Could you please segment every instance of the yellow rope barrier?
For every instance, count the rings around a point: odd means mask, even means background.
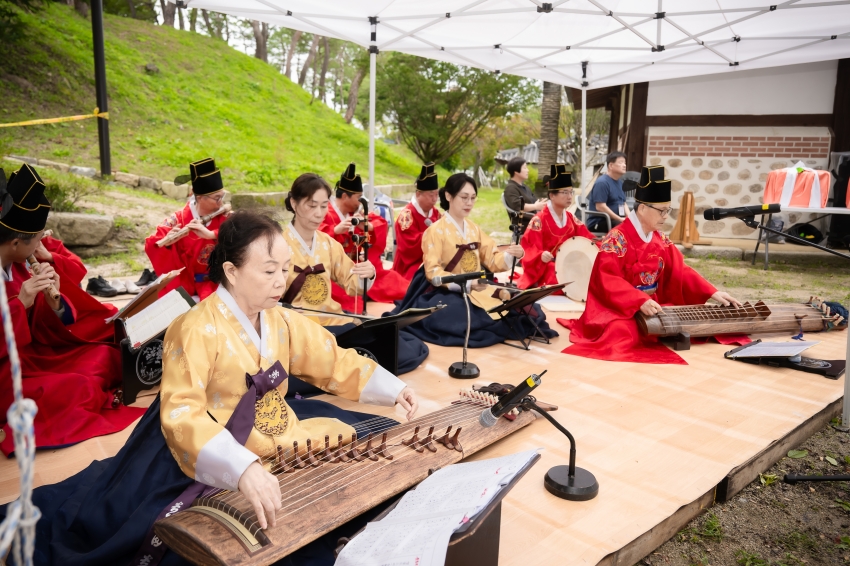
[[[13,123],[0,124],[0,128],[18,126],[25,126],[45,124],[50,124],[75,121],[93,118],[100,118],[109,119],[109,112],[100,112],[99,108],[95,108],[92,114],[88,114],[80,115],[56,118],[42,119],[33,120]]]

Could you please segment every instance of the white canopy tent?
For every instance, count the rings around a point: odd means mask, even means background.
[[[371,52],[369,181],[374,185],[374,110],[377,52],[389,50],[582,88],[582,141],[586,144],[584,111],[586,89],[648,81],[843,58],[850,54],[850,0],[788,0],[772,5],[756,0],[556,0],[547,3],[534,0],[233,0],[188,0],[180,5],[210,10],[345,40],[369,47]]]

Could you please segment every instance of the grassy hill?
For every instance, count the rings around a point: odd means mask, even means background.
[[[287,189],[298,174],[314,170],[329,179],[337,178],[349,161],[355,161],[364,177],[368,167],[368,137],[317,100],[310,104],[310,95],[271,66],[239,52],[217,39],[105,14],[105,43],[113,169],[166,179],[188,172],[188,162],[208,156],[215,157],[230,190],[274,191]],[[65,5],[51,2],[35,14],[21,14],[26,39],[11,46],[0,41],[0,123],[90,113],[95,106],[91,24]],[[15,153],[99,168],[96,120],[53,125],[0,128],[0,153]],[[378,184],[411,182],[421,165],[407,149],[378,142],[376,149],[376,175]],[[147,64],[154,64],[159,72],[146,71]]]

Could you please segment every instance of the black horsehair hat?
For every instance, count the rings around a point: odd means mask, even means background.
[[[216,166],[213,157],[190,163],[190,177],[192,184],[192,192],[196,195],[208,195],[219,191],[223,189],[223,183],[220,171]]]
[[[671,202],[671,181],[663,178],[665,177],[665,171],[664,166],[643,166],[640,179],[635,195],[635,201],[640,203],[649,204],[654,204]]]
[[[4,171],[0,169],[0,225],[16,232],[27,234],[35,234],[44,229],[50,209],[50,203],[44,194],[45,187],[44,183],[36,171],[26,163],[18,171],[11,173],[7,183]]]
[[[551,164],[550,173],[546,182],[548,191],[553,192],[561,189],[573,187],[571,172],[567,171],[565,164]]]
[[[431,162],[423,165],[420,173],[415,182],[416,190],[425,192],[438,190],[439,186],[437,174],[435,171],[435,163]]]
[[[352,162],[348,166],[336,184],[336,189],[340,189],[348,193],[355,194],[363,193],[362,181],[360,175],[355,173],[356,165]]]

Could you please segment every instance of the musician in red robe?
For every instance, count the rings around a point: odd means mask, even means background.
[[[393,270],[403,276],[407,281],[411,281],[416,271],[423,262],[423,253],[421,244],[422,236],[426,229],[440,218],[440,213],[437,209],[439,183],[434,162],[423,165],[419,176],[415,182],[416,190],[411,202],[404,207],[396,220],[394,227],[396,247],[394,253]]]
[[[121,384],[120,352],[115,344],[92,343],[69,331],[76,321],[77,313],[63,286],[61,277],[50,263],[38,264],[38,275],[31,272],[26,262],[39,245],[51,205],[44,195],[44,184],[34,169],[26,164],[6,182],[0,169],[0,252],[1,276],[4,281],[21,368],[23,395],[35,401],[38,409],[34,422],[36,448],[64,446],[97,436],[121,431],[145,411],[120,405],[114,393]],[[7,412],[14,399],[11,362],[4,335],[0,344],[0,449],[6,456],[14,452],[14,439],[7,418]],[[59,293],[55,299],[49,292],[54,289]]]
[[[190,176],[193,194],[184,208],[166,218],[145,241],[145,250],[156,273],[161,275],[177,269],[184,268],[180,275],[160,292],[160,297],[181,286],[190,294],[202,300],[214,292],[217,286],[208,280],[208,263],[210,255],[216,244],[219,228],[226,218],[226,214],[221,214],[205,222],[201,219],[222,209],[225,193],[220,171],[216,167],[212,157],[190,164]],[[184,227],[189,228],[188,234],[170,245],[160,247],[156,244],[170,233],[175,233]]]
[[[360,208],[363,189],[361,177],[355,170],[355,164],[351,162],[335,185],[335,198],[331,201],[326,217],[318,229],[338,241],[352,260],[358,262],[363,254],[363,247],[356,240],[356,236],[363,237],[363,217],[357,214]],[[384,268],[381,257],[385,249],[388,232],[388,223],[376,212],[368,212],[369,238],[368,261],[372,263],[376,272],[374,283],[367,292],[370,300],[389,303],[404,297],[408,283],[399,273]],[[355,301],[340,286],[332,283],[332,298],[349,312],[362,312],[362,300]]]
[[[582,222],[566,210],[572,203],[573,191],[571,173],[567,171],[564,164],[555,164],[551,166],[550,176],[546,182],[549,200],[544,208],[533,217],[521,240],[521,244],[525,252],[522,262],[523,273],[517,284],[520,290],[548,285],[554,285],[558,283],[555,270],[555,257],[561,245],[573,236],[580,236],[593,240],[593,236]]]
[[[81,288],[81,284],[87,273],[86,267],[78,256],[66,248],[61,240],[44,234],[33,255],[39,263],[50,263],[59,277],[62,285],[63,295],[70,303],[75,313],[75,323],[66,326],[67,330],[84,340],[110,342],[114,339],[114,327],[104,321],[115,314],[118,309],[109,303],[101,303]]]
[[[725,292],[718,290],[684,262],[682,254],[661,229],[671,209],[671,182],[664,179],[664,167],[644,167],[635,197],[636,207],[624,222],[611,231],[599,244],[600,250],[592,270],[585,311],[578,320],[558,321],[571,330],[570,340],[574,344],[565,349],[565,353],[603,360],[687,364],[681,357],[658,342],[655,337],[641,335],[634,317],[639,312],[649,316],[661,313],[662,306],[703,304],[710,298],[724,305],[742,306],[740,302]]]

